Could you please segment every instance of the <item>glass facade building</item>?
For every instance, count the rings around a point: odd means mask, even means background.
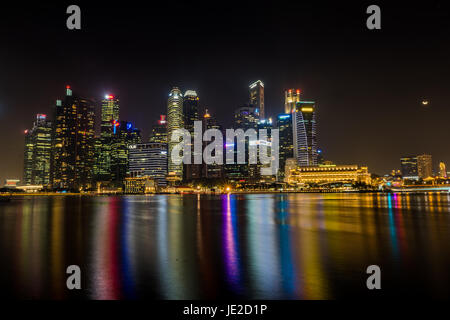
[[[133,177],[143,177],[147,176],[155,180],[159,186],[166,186],[167,182],[166,178],[168,167],[168,155],[167,144],[161,143],[145,143],[141,144],[129,145],[129,175]]]
[[[166,116],[164,115],[160,115],[160,119],[157,122],[152,128],[152,131],[150,137],[149,142],[154,143],[168,143],[167,136],[167,125]]]
[[[258,80],[250,85],[249,87],[250,101],[249,101],[251,105],[259,109],[259,113],[262,119],[265,118],[265,112],[264,91],[264,83],[260,80]]]
[[[285,169],[286,159],[294,157],[293,148],[293,129],[292,114],[282,114],[278,115],[277,119],[277,123],[276,125],[279,130],[279,170],[278,179],[282,181],[285,175]]]
[[[300,93],[301,93],[299,89],[289,89],[285,91],[285,114],[289,114],[293,112],[295,110],[296,106],[297,103],[300,102]]]
[[[294,158],[297,159],[299,166],[313,166],[317,165],[317,148],[316,125],[316,107],[314,101],[301,101],[296,103],[296,109],[292,112],[293,122],[293,144]]]
[[[415,156],[405,156],[400,159],[401,165],[401,171],[403,179],[417,180],[419,179],[417,157]]]
[[[418,155],[417,158],[417,164],[418,174],[419,178],[423,179],[428,178],[433,176],[433,172],[432,157],[431,155],[424,154],[422,155]]]
[[[192,90],[187,90],[184,95],[183,100],[183,120],[184,128],[190,132],[191,138],[191,142],[190,146],[191,152],[191,164],[183,164],[183,181],[189,181],[201,178],[202,174],[202,164],[195,164],[194,159],[196,155],[196,150],[194,150],[194,127],[195,121],[200,121],[199,114],[199,98],[196,92]],[[197,137],[200,139],[203,137]]]
[[[68,86],[66,89],[66,97],[62,100],[58,100],[54,109],[53,132],[52,151],[51,174],[51,184],[54,189],[61,189],[71,191],[77,191],[91,189],[93,185],[94,145],[95,140],[94,133],[94,117],[95,103],[91,100],[80,97],[72,94],[72,89]]]
[[[168,145],[168,175],[170,176],[170,180],[174,182],[181,181],[183,176],[183,164],[176,164],[170,160],[173,148],[179,143],[177,142],[172,142],[171,139],[173,133],[178,129],[184,128],[183,119],[183,96],[180,90],[176,87],[174,87],[169,94],[167,109],[167,123]]]
[[[49,185],[50,181],[51,148],[52,136],[52,125],[45,114],[38,114],[33,126],[31,130],[25,130],[24,170],[23,179],[25,185],[41,185],[45,186]]]

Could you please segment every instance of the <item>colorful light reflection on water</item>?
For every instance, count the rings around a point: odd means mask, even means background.
[[[397,295],[449,297],[450,243],[450,197],[445,194],[414,195],[394,194],[265,194],[232,195],[168,195],[113,197],[30,197],[0,204],[0,278],[3,296],[36,299],[125,299],[148,298],[164,299],[239,298],[262,299],[322,299],[363,297],[369,294],[365,287],[365,268],[371,264],[379,264],[383,273],[383,296],[392,297]],[[78,292],[65,289],[66,267],[72,264],[80,265],[82,272],[82,290]]]

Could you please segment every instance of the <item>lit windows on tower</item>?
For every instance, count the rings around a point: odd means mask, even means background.
[[[297,103],[300,102],[300,95],[301,93],[299,89],[289,89],[285,91],[285,114],[289,114],[292,113],[295,109]]]
[[[257,81],[253,83],[249,86],[250,100],[250,104],[254,107],[258,109],[259,109],[260,118],[263,119],[265,118],[265,112],[264,91],[264,84],[261,80],[257,80]]]
[[[279,130],[279,178],[282,182],[285,174],[285,170],[286,160],[293,157],[293,131],[292,114],[280,114],[277,118],[277,127]]]
[[[417,157],[415,156],[405,156],[400,159],[401,165],[401,171],[403,179],[413,180],[417,180],[419,179],[418,170],[418,164]]]
[[[167,123],[168,145],[168,157],[169,161],[168,168],[168,175],[170,175],[172,181],[181,181],[183,174],[183,164],[176,164],[170,161],[173,148],[176,146],[177,142],[172,142],[171,139],[172,134],[178,129],[182,129],[184,127],[183,120],[183,96],[180,90],[176,87],[174,87],[169,94],[168,102],[167,107]]]
[[[317,143],[316,130],[315,101],[301,101],[296,103],[296,108],[292,114],[293,120],[293,131],[294,153],[294,158],[297,159],[299,166],[313,166],[317,165]]]
[[[153,126],[149,141],[149,142],[154,143],[168,143],[167,136],[167,125],[166,116],[164,115],[160,115],[160,118],[154,126]]]

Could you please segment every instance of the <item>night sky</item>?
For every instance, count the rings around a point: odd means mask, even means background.
[[[384,174],[398,167],[401,155],[431,153],[435,163],[441,160],[450,165],[450,150],[447,146],[450,136],[448,121],[450,114],[450,5],[445,1],[396,1],[396,5],[380,2],[348,3],[315,1],[229,2],[192,3],[172,1],[156,5],[150,1],[102,2],[89,3],[60,1],[56,4],[39,2],[39,4],[0,4],[0,185],[7,178],[22,178],[24,130],[31,127],[37,113],[50,114],[55,100],[64,96],[65,85],[71,85],[74,91],[84,96],[99,99],[107,93],[119,96],[121,101],[121,119],[130,121],[143,130],[143,139],[147,139],[152,125],[166,110],[167,97],[172,86],[196,90],[200,98],[201,108],[206,108],[226,127],[231,126],[234,109],[248,101],[248,84],[259,79],[265,83],[266,113],[273,117],[284,110],[284,88],[301,88],[304,98],[317,101],[318,139],[326,159],[339,164],[366,164],[372,173]],[[73,31],[66,28],[66,7],[71,4],[79,4],[82,12],[82,31]],[[366,7],[371,4],[379,4],[382,12],[382,29],[371,31],[366,28]],[[422,98],[431,102],[427,108],[421,105]]]

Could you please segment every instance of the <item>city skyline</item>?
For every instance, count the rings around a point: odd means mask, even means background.
[[[435,32],[438,22],[442,30],[448,27],[441,16],[442,2],[423,10],[414,5],[401,9],[388,7],[383,16],[383,30],[371,34],[364,26],[366,16],[364,6],[344,6],[345,15],[338,18],[313,20],[319,8],[298,4],[298,9],[308,9],[297,25],[286,22],[295,14],[278,4],[258,9],[266,18],[260,25],[263,30],[272,30],[272,34],[258,34],[264,49],[257,55],[246,49],[247,31],[253,28],[253,23],[237,23],[237,38],[225,28],[229,23],[225,15],[216,7],[198,8],[194,15],[199,20],[182,31],[196,38],[195,45],[187,42],[177,51],[169,51],[170,35],[178,33],[184,20],[170,26],[164,22],[168,12],[164,6],[154,13],[151,26],[145,27],[140,21],[129,16],[136,11],[126,8],[120,14],[115,7],[82,6],[87,23],[79,34],[71,33],[64,26],[58,28],[58,6],[41,12],[45,15],[24,20],[18,7],[12,7],[3,29],[9,50],[0,54],[1,61],[7,61],[0,82],[0,135],[11,139],[1,139],[0,146],[6,155],[0,163],[0,180],[22,176],[23,131],[29,128],[37,113],[50,113],[50,108],[59,94],[61,86],[69,84],[89,98],[110,94],[120,97],[122,118],[134,122],[135,126],[143,130],[142,137],[148,137],[152,124],[167,108],[167,92],[174,86],[180,86],[182,90],[195,89],[201,98],[201,109],[206,108],[226,127],[231,126],[230,108],[234,109],[248,101],[248,85],[260,78],[264,83],[266,113],[273,118],[284,111],[284,93],[289,88],[300,89],[304,98],[316,100],[318,111],[318,142],[326,158],[339,163],[365,163],[373,173],[384,174],[400,167],[399,157],[411,154],[432,154],[435,166],[441,161],[448,163],[450,152],[444,149],[441,141],[447,138],[445,119],[450,115],[446,86],[449,46],[443,39],[445,32]],[[153,35],[150,40],[138,41],[155,23],[164,27],[160,36]],[[107,37],[100,36],[105,32],[104,23],[123,14],[121,26],[108,24]],[[288,52],[283,49],[287,40],[300,32],[301,36]],[[103,50],[111,39],[118,45],[117,53]],[[324,16],[332,17],[333,4],[324,8]],[[53,41],[64,37],[66,43],[55,49]],[[213,12],[217,21],[208,19],[208,9]],[[210,31],[202,27],[205,22],[212,23]],[[243,16],[252,10],[244,6],[242,10]],[[431,52],[423,43],[438,49]],[[421,103],[425,98],[430,102],[426,107]],[[71,43],[80,48],[71,52]],[[41,24],[44,19],[52,30]],[[415,17],[413,26],[406,22]],[[82,50],[89,45],[93,50]]]
[[[150,317],[161,314],[167,318],[210,317],[287,318],[297,317],[310,300],[342,300],[372,303],[449,298],[450,238],[450,158],[448,120],[450,116],[450,2],[445,0],[380,2],[305,1],[175,1],[150,3],[78,2],[2,3],[0,66],[0,256],[0,283],[2,298],[39,301],[142,300]]]
[[[108,120],[104,117],[112,117],[113,120],[111,124],[111,128],[115,127],[119,128],[119,123],[123,122],[125,124],[132,127],[135,122],[133,118],[131,122],[123,121],[123,119],[119,117],[119,110],[121,110],[119,104],[119,100],[117,96],[109,93],[105,95],[99,95],[99,97],[91,99],[96,108],[94,130],[96,133],[95,137],[98,139],[104,139],[105,131],[108,130]],[[149,123],[148,127],[136,129],[139,130],[139,140],[142,136],[142,143],[146,144],[152,140],[152,135],[155,128],[157,129],[160,125],[161,118],[159,120],[153,119],[153,123]],[[314,110],[309,110],[314,112],[314,117],[317,117],[317,114],[315,106],[317,104],[313,101],[303,101],[303,98],[301,98],[295,103],[298,103],[298,110],[293,109],[291,115],[291,129],[295,127],[295,114],[302,114],[302,112],[298,112],[305,107],[309,107]],[[172,98],[171,96],[175,90],[181,97],[180,105],[179,106],[181,113],[180,112],[181,120],[189,115],[185,113],[183,105],[185,104],[185,100],[183,100],[183,90],[181,90],[177,87],[173,87],[168,95],[169,103]],[[198,103],[199,98],[198,97],[196,91],[190,90],[186,90],[185,94],[194,95],[197,102],[196,107],[196,120],[198,120],[202,117],[201,114],[203,112],[209,112],[207,108]],[[320,140],[320,134],[315,133],[317,129],[314,129],[313,140],[314,138],[315,158],[311,164],[317,165],[317,152],[319,149],[322,153],[322,148],[318,146],[317,140],[321,141]],[[447,161],[440,159],[434,159],[431,166],[432,173],[438,175],[439,171],[439,163],[443,161],[444,163]],[[235,107],[235,112],[238,112],[238,110],[246,109],[255,109],[258,113],[258,108],[254,107],[250,104],[244,104],[244,107]],[[18,176],[10,177],[12,176],[4,177],[9,179],[13,178],[14,179],[19,178],[24,184],[26,180],[25,175],[25,167],[26,165],[24,161],[23,176]],[[273,128],[278,128],[280,119],[278,118],[286,115],[283,113],[279,113],[274,117],[278,119],[273,123]],[[399,154],[398,159],[398,166],[390,169],[396,170],[402,168],[402,160],[404,157],[404,155]],[[32,131],[34,125],[24,131],[24,141],[25,147],[27,142],[27,134]],[[70,97],[72,94],[72,87],[66,84],[66,94]],[[296,157],[295,152],[292,152],[292,157],[297,158],[300,164],[300,165],[307,165],[301,161],[298,155]],[[44,121],[48,114],[41,113],[36,115],[37,119],[44,117]],[[361,163],[365,164],[365,162],[358,159],[354,159],[349,162]],[[380,175],[388,175],[390,172],[390,170],[382,173],[371,172]],[[295,150],[296,139],[292,139],[292,146]],[[335,160],[327,157],[325,160],[335,163]],[[184,128],[191,130],[190,125],[186,125],[184,122]],[[248,129],[248,126],[240,124],[244,130]],[[235,115],[234,119],[239,127],[240,121],[237,120]],[[114,106],[114,115],[109,115],[112,111],[112,106]],[[286,105],[288,99],[285,95],[285,101],[284,105]],[[416,153],[418,154],[411,157],[420,157],[420,153]],[[47,120],[51,123],[52,119],[53,120],[50,116]],[[249,100],[251,103],[251,90],[249,90],[250,96]],[[61,103],[59,99],[57,99],[55,104]],[[166,118],[168,114],[160,115],[160,116]],[[26,149],[23,160],[26,161]],[[236,125],[230,125],[230,128],[234,127],[237,128]],[[142,130],[145,134],[140,135]],[[286,92],[291,89],[286,89],[284,92]],[[299,90],[297,88],[297,94],[299,94]],[[52,114],[51,110],[47,113]],[[262,119],[260,117],[254,120]],[[263,97],[264,97],[264,92],[262,93]],[[339,165],[343,163],[336,163]],[[303,97],[303,91],[301,96]],[[258,123],[255,121],[255,125]],[[295,135],[295,129],[293,134]],[[279,170],[282,170],[281,166]],[[124,175],[122,178],[126,177]],[[317,124],[314,125],[317,127]],[[319,136],[319,139],[316,137]],[[180,175],[183,176],[183,173]],[[162,120],[163,122],[166,120]]]

